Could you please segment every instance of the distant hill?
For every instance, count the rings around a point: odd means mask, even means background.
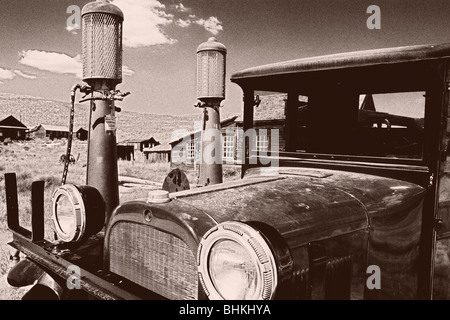
[[[194,109],[192,113],[180,116],[174,115],[147,114],[127,111],[123,109],[120,113],[116,113],[117,119],[117,142],[124,140],[134,138],[148,138],[153,137],[162,143],[169,141],[174,130],[179,129],[185,129],[191,132],[194,128],[194,121],[201,121],[202,111]],[[32,127],[41,124],[46,124],[68,126],[69,120],[69,115],[70,101],[65,102],[29,96],[4,93],[0,93],[0,120],[10,115],[14,116],[28,127]],[[76,104],[75,115],[75,128],[82,126],[87,129],[89,121],[89,103]],[[232,114],[224,114],[220,117],[224,119]],[[120,107],[120,102],[116,104]]]

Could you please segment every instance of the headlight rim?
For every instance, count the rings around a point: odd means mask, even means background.
[[[258,230],[247,224],[239,221],[229,221],[221,223],[206,233],[199,244],[197,260],[200,282],[209,298],[213,300],[225,300],[214,284],[209,268],[209,256],[214,245],[222,240],[229,240],[234,241],[243,247],[251,257],[257,271],[258,282],[257,289],[253,295],[246,299],[253,300],[268,300],[274,297],[278,282],[277,263],[272,250],[262,234]]]
[[[52,220],[57,234],[60,239],[65,242],[78,242],[82,238],[85,233],[86,227],[86,210],[84,202],[81,191],[74,185],[70,184],[65,184],[65,185],[58,187],[55,191],[52,197]],[[60,196],[66,196],[71,204],[72,206],[72,212],[74,216],[75,220],[74,228],[69,232],[65,232],[61,227],[57,215],[57,203]]]

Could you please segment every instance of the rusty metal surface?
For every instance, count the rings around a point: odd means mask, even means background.
[[[102,196],[106,205],[106,222],[107,222],[113,210],[119,203],[118,173],[117,164],[117,158],[116,137],[115,132],[106,132],[105,127],[106,126],[105,119],[106,116],[115,116],[114,105],[114,101],[108,100],[100,100],[96,101],[91,101],[91,110],[92,108],[90,135],[88,145],[88,156],[86,180],[88,185],[96,188]],[[107,83],[100,81],[94,85],[94,89],[105,91],[109,89]],[[98,92],[94,95],[100,95]]]
[[[238,82],[244,79],[286,74],[346,68],[410,62],[414,61],[438,59],[450,57],[450,44],[441,44],[439,45],[426,45],[380,49],[345,53],[309,58],[288,61],[250,68],[234,73],[231,77],[231,81]]]
[[[162,186],[162,189],[169,192],[170,193],[187,190],[191,189],[190,188],[190,184],[188,179],[186,175],[183,171],[178,168],[177,168],[169,172],[169,173],[165,179]]]
[[[205,105],[204,111],[202,119],[203,123],[201,139],[201,152],[202,160],[200,164],[199,175],[199,184],[203,186],[223,183],[222,156],[222,142],[215,135],[211,135],[211,133],[220,132],[220,118],[219,103],[210,102]],[[215,146],[212,151],[211,146]]]
[[[319,170],[297,169],[302,175],[291,176],[287,178],[258,184],[237,186],[212,193],[194,194],[190,197],[186,191],[181,201],[203,209],[219,222],[230,220],[237,220],[244,221],[255,220],[262,221],[277,228],[279,232],[298,245],[306,244],[313,239],[326,238],[368,227],[370,219],[377,215],[387,214],[404,203],[409,203],[413,200],[423,198],[424,190],[420,187],[413,184],[396,180],[365,175],[325,170],[320,172],[332,175],[311,176]]]
[[[416,201],[404,206],[400,205],[396,208],[373,217],[371,223],[371,231],[369,237],[368,260],[368,265],[376,265],[380,267],[382,280],[383,282],[380,290],[366,290],[366,297],[370,299],[419,299],[419,260],[422,220],[423,201]]]
[[[450,175],[447,173],[443,173],[439,180],[439,189],[438,193],[439,195],[438,208],[438,212],[437,216],[440,221],[437,230],[437,237],[438,239],[450,237]]]
[[[450,238],[445,238],[437,240],[436,248],[435,265],[433,284],[434,282],[433,299],[438,300],[450,300],[450,288],[449,284],[450,274],[450,254],[449,250],[450,246]]]
[[[425,189],[417,185],[397,180],[345,172],[338,172],[328,178],[330,186],[333,186],[352,195],[364,204],[368,214],[370,227],[368,242],[368,265],[378,265],[382,271],[383,284],[381,290],[366,291],[365,299],[418,299],[418,267],[422,217],[423,200],[425,195]],[[324,174],[328,171],[320,171]]]
[[[383,214],[384,211],[388,211],[397,207],[407,206],[411,203],[416,201],[422,199],[426,191],[423,187],[413,183],[372,175],[325,169],[320,169],[292,167],[290,168],[280,168],[279,171],[280,176],[284,177],[288,176],[292,179],[296,177],[302,180],[309,179],[346,192],[356,198],[364,205],[370,218],[371,216]],[[261,179],[262,171],[258,168],[251,168],[246,173],[246,177],[257,178]]]
[[[88,3],[83,7],[82,11],[82,15],[95,13],[99,12],[118,16],[122,19],[124,18],[123,13],[118,7],[106,1],[94,1],[89,3]]]
[[[107,241],[109,233],[114,224],[120,221],[129,221],[137,223],[141,223],[175,234],[180,237],[189,244],[198,243],[200,238],[212,227],[216,225],[216,221],[208,214],[204,211],[181,201],[171,200],[170,202],[158,204],[151,204],[144,201],[132,201],[124,203],[118,206],[114,212],[110,222],[105,233],[105,249],[107,246]]]

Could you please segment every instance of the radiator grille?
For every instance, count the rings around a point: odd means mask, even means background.
[[[347,256],[345,257],[337,258],[327,262],[326,268],[325,293],[325,299],[330,300],[349,300],[351,292],[352,266],[352,256]]]
[[[110,258],[110,271],[160,295],[172,300],[193,300],[198,298],[198,280],[195,258],[192,252],[182,240],[168,233],[163,232],[149,226],[139,224],[119,222],[112,229],[109,242]]]
[[[293,297],[294,299],[305,300],[310,300],[311,298],[311,291],[309,275],[309,270],[310,269],[307,268],[300,270],[294,272],[293,279]]]

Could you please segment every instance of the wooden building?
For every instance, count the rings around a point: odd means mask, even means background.
[[[133,145],[121,144],[117,144],[117,158],[121,160],[130,161],[135,160],[134,150],[134,146]]]
[[[136,138],[124,140],[119,143],[122,145],[131,145],[133,146],[135,151],[138,151],[143,152],[144,148],[152,148],[159,145],[160,143],[153,138],[153,137],[149,138]]]
[[[287,98],[285,94],[268,94],[260,97],[260,102],[254,112],[254,118],[252,152],[269,153],[273,150],[284,151],[286,144],[285,129],[286,125],[285,106]],[[251,133],[244,133],[242,118],[234,116],[221,121],[222,147],[222,164],[241,164],[243,156],[243,141]],[[189,136],[181,137],[170,142],[172,150],[172,166],[178,166],[177,159],[184,159],[187,161],[182,166],[190,168],[199,163],[200,158],[201,140],[201,131],[191,132]],[[299,101],[299,108],[305,105],[306,101]],[[187,145],[179,145],[184,142]]]
[[[8,138],[12,140],[24,140],[26,137],[26,132],[28,129],[25,125],[14,117],[14,116],[11,115],[7,117],[0,121],[0,141],[3,141]]]
[[[159,145],[151,148],[147,148],[143,149],[143,152],[145,156],[146,161],[150,162],[151,163],[159,162],[166,163],[171,161],[171,145],[168,143],[163,143]]]
[[[42,124],[41,124],[30,129],[27,134],[28,138],[32,139],[35,138],[48,138],[52,140],[57,139],[68,138],[69,134],[69,130],[68,127],[62,126]]]
[[[77,139],[81,141],[86,141],[88,138],[88,130],[85,129],[81,127],[75,131],[74,134]]]
[[[201,131],[191,131],[189,135],[177,138],[170,141],[171,151],[171,165],[175,167],[179,166],[185,169],[191,169],[199,163],[201,151]],[[221,132],[222,136],[232,135],[234,140],[236,133],[236,120],[239,116],[232,116],[221,121]],[[228,138],[224,138],[224,141],[228,141]],[[179,159],[185,159],[180,162]],[[232,153],[235,153],[234,149]],[[233,164],[234,160],[232,160]]]

